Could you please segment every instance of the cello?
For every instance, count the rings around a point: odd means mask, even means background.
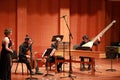
[[[36,68],[37,66],[36,60],[33,56],[33,55],[30,51],[29,49],[26,53],[26,54],[30,56],[29,61],[32,69]]]

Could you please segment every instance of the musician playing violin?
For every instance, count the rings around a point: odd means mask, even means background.
[[[34,74],[34,72],[32,71],[32,66],[31,66],[31,63],[30,63],[31,61],[30,61],[31,56],[27,53],[30,52],[30,55],[32,53],[32,44],[33,44],[32,39],[28,35],[26,35],[25,40],[19,47],[19,61],[22,62],[26,64],[27,68],[30,71],[30,74]],[[36,62],[35,63],[36,66],[35,66],[35,70],[36,70],[35,74],[39,74],[42,75],[42,73],[39,71],[38,63],[37,63],[37,60],[35,60]],[[33,62],[32,62],[33,63]],[[33,64],[32,65],[33,65]]]

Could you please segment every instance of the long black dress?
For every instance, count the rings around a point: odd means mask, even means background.
[[[0,79],[3,80],[11,80],[11,62],[10,64],[11,60],[10,62],[10,56],[11,52],[10,52],[5,49],[5,45],[6,44],[2,43],[2,48],[0,58]],[[12,43],[9,37],[9,42],[10,42],[8,46],[8,47],[12,46]]]

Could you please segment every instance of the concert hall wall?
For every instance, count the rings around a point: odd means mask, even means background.
[[[60,24],[61,22],[61,14],[66,15],[67,12],[68,18],[67,19],[73,38],[71,41],[72,45],[71,44],[71,49],[74,44],[78,44],[82,41],[81,37],[85,34],[89,35],[90,38],[93,38],[101,31],[110,23],[115,19],[117,22],[105,33],[101,39],[101,42],[99,46],[98,47],[94,47],[93,50],[104,50],[106,45],[107,46],[110,45],[111,42],[120,42],[120,26],[119,28],[120,22],[120,2],[115,2],[104,0],[0,0],[0,40],[2,41],[3,36],[4,38],[3,32],[6,27],[8,27],[8,26],[12,28],[13,32],[12,38],[15,43],[15,49],[19,50],[18,49],[19,45],[23,42],[26,34],[30,35],[30,36],[33,40],[33,47],[34,51],[36,51],[42,53],[46,48],[50,47],[51,41],[52,36],[58,34],[62,34],[62,31],[69,31],[67,30],[65,25],[62,29],[61,27],[64,26]],[[64,37],[69,36],[69,35],[65,33],[64,36]],[[65,24],[64,21],[63,24]],[[1,50],[1,45],[0,48]]]

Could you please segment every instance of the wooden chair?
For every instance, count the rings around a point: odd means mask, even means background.
[[[24,70],[23,65],[24,63],[19,61],[19,58],[17,53],[14,49],[12,56],[11,54],[12,62],[12,64],[11,69],[14,63],[16,63],[15,74],[16,74],[18,68],[19,62],[21,64],[22,70],[22,74],[24,74]],[[28,71],[27,72],[28,74]]]

